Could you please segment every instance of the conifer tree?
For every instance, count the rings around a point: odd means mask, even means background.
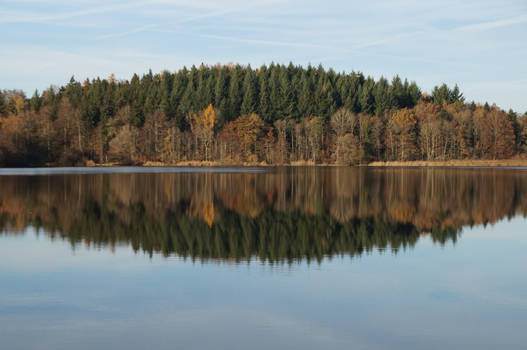
[[[385,78],[381,77],[377,82],[374,87],[373,93],[375,105],[375,114],[379,116],[383,114],[386,111],[390,109],[395,106],[395,101],[392,90],[388,83],[388,82]]]
[[[29,102],[30,107],[33,111],[38,112],[39,112],[41,105],[41,99],[39,95],[38,90],[35,90],[35,91]],[[3,98],[1,94],[0,95],[0,115],[2,115],[2,108]]]
[[[269,83],[270,87],[271,114],[272,114],[274,120],[279,119],[283,119],[283,113],[281,109],[281,102],[280,79],[280,74],[279,70],[280,68],[276,65],[272,65],[269,69],[271,73],[270,74],[270,79]]]
[[[360,91],[359,105],[360,105],[361,112],[368,114],[373,114],[374,110],[374,102],[373,91],[375,83],[371,77],[368,77],[362,85]]]
[[[228,110],[229,106],[228,102],[229,86],[229,72],[227,67],[224,66],[220,68],[216,81],[214,93],[214,98],[215,106],[220,112],[220,114],[225,116],[228,115]]]
[[[304,71],[301,76],[300,83],[300,92],[298,98],[298,110],[300,114],[300,117],[307,117],[313,114],[313,88],[311,79],[306,71]]]
[[[229,87],[229,112],[226,117],[226,121],[230,121],[236,119],[240,114],[240,109],[243,96],[242,91],[242,70],[241,66],[237,65],[233,68]]]
[[[241,115],[248,115],[256,111],[257,103],[257,97],[256,78],[253,71],[249,65],[246,69],[243,85],[244,96],[240,111]]]
[[[288,77],[287,69],[281,69],[279,77],[279,99],[278,103],[279,109],[279,118],[285,119],[289,119],[294,118],[295,106],[294,94],[292,86],[290,81]]]
[[[5,115],[7,110],[6,105],[5,99],[4,95],[2,91],[0,91],[0,116],[4,116]]]
[[[259,76],[259,96],[258,111],[260,115],[264,122],[268,123],[272,123],[273,119],[272,112],[272,108],[270,98],[269,88],[268,77],[267,71],[261,70]]]

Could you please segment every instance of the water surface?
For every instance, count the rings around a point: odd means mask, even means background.
[[[158,347],[209,349],[260,349],[277,348],[300,349],[469,349],[525,349],[527,316],[526,248],[527,176],[526,169],[363,169],[331,168],[226,169],[161,168],[18,170],[4,170],[0,182],[0,338],[5,349],[140,349]]]

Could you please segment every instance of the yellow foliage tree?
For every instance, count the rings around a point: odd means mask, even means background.
[[[203,154],[203,160],[209,160],[214,136],[214,128],[217,122],[216,113],[211,103],[205,110],[187,115],[187,121],[194,136],[196,141],[196,150],[198,154]]]
[[[399,160],[412,160],[416,153],[416,131],[417,119],[414,111],[407,108],[403,108],[393,113],[388,122],[387,139],[387,145],[391,152],[392,158]]]

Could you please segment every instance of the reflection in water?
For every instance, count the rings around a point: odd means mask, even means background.
[[[323,257],[341,254],[355,255],[374,249],[399,249],[413,246],[422,235],[430,235],[433,241],[443,244],[448,241],[455,241],[463,226],[494,223],[504,218],[527,214],[527,176],[524,170],[476,169],[382,169],[336,168],[283,168],[261,173],[138,173],[30,176],[0,176],[0,233],[23,233],[29,225],[53,237],[62,237],[74,245],[80,243],[113,246],[120,243],[129,243],[137,250],[177,255],[194,259],[221,259],[239,261],[254,259],[271,262],[292,262],[304,259],[320,261]]]

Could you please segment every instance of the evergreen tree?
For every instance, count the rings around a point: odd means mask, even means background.
[[[258,99],[257,93],[256,80],[255,74],[249,65],[246,69],[243,85],[244,96],[240,111],[241,115],[249,115],[256,111]]]
[[[375,104],[375,115],[382,115],[386,111],[396,106],[396,105],[392,90],[389,85],[388,82],[385,78],[381,77],[377,83],[375,84],[373,92]]]
[[[396,108],[408,107],[409,103],[407,93],[408,83],[406,80],[404,84],[397,74],[392,80],[391,85],[391,89],[394,101],[393,102],[393,107]]]
[[[228,115],[229,109],[228,111],[229,105],[228,101],[229,87],[229,72],[227,67],[224,66],[219,69],[218,77],[216,81],[214,95],[215,107],[220,110],[220,114],[225,116]]]
[[[362,85],[360,91],[359,106],[360,104],[360,111],[367,114],[373,114],[374,110],[374,100],[373,91],[375,83],[372,77],[368,77]]]
[[[303,70],[301,77],[300,84],[300,91],[298,99],[298,110],[300,114],[300,117],[307,117],[313,114],[313,90],[312,81],[307,72]]]
[[[167,71],[163,71],[160,77],[161,81],[159,89],[159,93],[160,103],[159,108],[170,118],[175,112],[171,107],[170,101],[171,91],[173,86],[174,76]]]
[[[198,76],[197,80],[198,80],[195,97],[196,101],[194,105],[193,111],[197,111],[205,109],[211,102],[206,100],[210,99],[210,95],[207,91],[208,85],[208,72],[206,67],[202,63],[197,74]]]
[[[273,120],[283,119],[283,113],[281,109],[281,103],[280,70],[279,66],[272,64],[269,69],[270,71],[270,83],[269,81],[270,89],[271,112]]]
[[[140,85],[141,84],[138,76],[135,73],[131,80],[130,85],[130,118],[129,122],[132,126],[139,127],[143,125],[144,121],[144,99],[143,90]]]
[[[416,105],[419,100],[422,96],[421,90],[420,89],[415,82],[411,82],[407,90],[407,94],[408,98],[407,105],[404,107],[412,107]]]
[[[31,109],[36,112],[39,112],[41,105],[42,102],[40,96],[37,89],[35,91],[30,100],[29,103]],[[2,106],[3,98],[1,94],[0,95],[0,115],[2,115]]]
[[[349,109],[356,113],[360,112],[361,108],[360,102],[361,92],[361,88],[364,83],[364,76],[360,73],[356,73],[352,72],[348,77],[349,81],[350,81],[349,90],[348,94],[350,95],[350,104]]]
[[[173,81],[173,84],[170,96],[170,108],[173,112],[178,126],[182,127],[185,116],[185,111],[182,107],[181,101],[186,90],[188,83],[188,71],[185,67],[176,74]]]
[[[5,116],[7,111],[5,97],[3,92],[1,90],[0,93],[0,116]]]
[[[241,66],[237,65],[233,68],[229,88],[229,112],[225,120],[230,121],[235,119],[240,116],[240,109],[243,96],[242,89],[242,78],[243,70]]]
[[[280,95],[278,104],[279,108],[278,110],[280,114],[278,116],[282,119],[289,119],[294,118],[295,106],[294,94],[292,85],[289,79],[287,69],[280,69],[279,82],[279,93]]]
[[[272,114],[272,108],[270,98],[268,78],[267,70],[261,69],[259,76],[259,95],[258,112],[263,121],[269,124],[273,123]]]

